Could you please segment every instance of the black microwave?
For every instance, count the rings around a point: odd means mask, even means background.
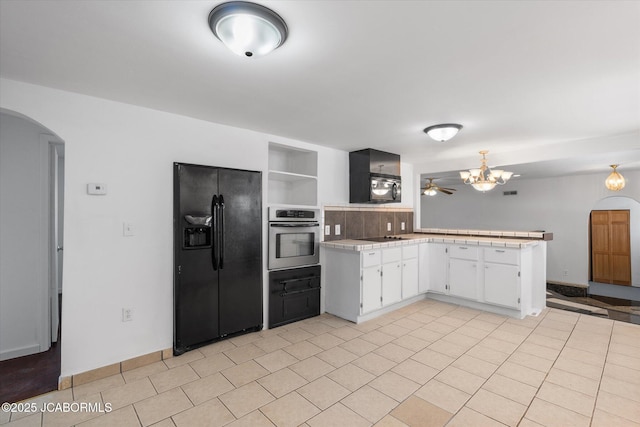
[[[400,178],[393,178],[371,175],[369,184],[370,196],[370,202],[375,203],[386,203],[401,202],[401,182]]]

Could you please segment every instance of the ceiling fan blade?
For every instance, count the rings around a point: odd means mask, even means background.
[[[450,195],[454,194],[453,193],[449,191],[445,190],[441,188],[438,188],[437,190],[443,193]]]
[[[440,188],[444,190],[452,191],[456,191],[458,190],[453,188],[439,187]]]

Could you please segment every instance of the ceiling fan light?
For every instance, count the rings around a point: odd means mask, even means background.
[[[287,26],[283,19],[273,11],[263,6],[254,3],[238,1],[233,1],[218,5],[211,12],[209,16],[209,24],[215,36],[225,44],[230,50],[238,55],[248,57],[265,55],[282,45],[287,37]]]
[[[610,175],[606,178],[605,183],[608,190],[614,191],[618,191],[622,190],[625,186],[625,178],[615,169],[619,166],[618,165],[610,165],[613,169]]]
[[[438,193],[437,192],[435,189],[431,188],[427,189],[426,189],[423,194],[429,196],[434,196]]]
[[[449,123],[451,124],[441,124],[428,127],[424,129],[424,132],[428,134],[434,141],[445,142],[454,137],[459,131],[463,126],[459,124]]]

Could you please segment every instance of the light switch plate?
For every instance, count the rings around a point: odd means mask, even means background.
[[[404,232],[405,228],[405,222],[401,222],[401,230],[403,230]]]
[[[323,234],[327,235],[330,235],[330,225],[326,225],[325,228],[325,233]]]
[[[337,236],[341,234],[341,228],[340,224],[336,224],[335,227],[335,235]]]
[[[99,183],[90,183],[88,184],[87,185],[87,193],[90,195],[106,195],[107,193],[107,189],[105,184]]]
[[[389,221],[389,223],[387,223],[387,231],[391,231],[392,229],[392,225]]]

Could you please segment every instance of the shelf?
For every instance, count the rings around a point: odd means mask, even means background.
[[[269,179],[272,180],[288,182],[295,181],[306,180],[310,179],[313,180],[317,180],[316,176],[307,175],[289,172],[270,170],[269,173]]]
[[[318,168],[317,161],[318,156],[317,152],[275,143],[269,143],[268,197],[269,204],[316,206],[318,190],[317,173]]]

